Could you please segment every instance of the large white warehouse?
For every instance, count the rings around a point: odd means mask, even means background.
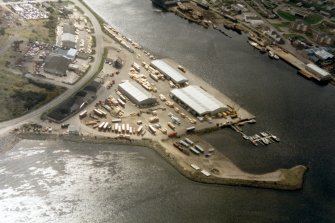
[[[186,87],[178,89],[173,89],[171,92],[171,97],[176,101],[184,106],[188,107],[194,115],[202,116],[206,114],[210,114],[214,115],[218,113],[219,112],[227,111],[228,107],[219,101],[212,95],[211,95],[207,92],[198,86],[194,85],[191,85]]]
[[[138,84],[136,82],[126,81],[118,85],[118,90],[124,95],[131,101],[135,104],[140,107],[145,107],[150,106],[156,104],[157,101],[155,97],[144,89]]]
[[[162,60],[153,60],[150,65],[162,73],[167,79],[171,80],[176,84],[182,85],[188,81],[189,80],[185,77],[178,71]]]

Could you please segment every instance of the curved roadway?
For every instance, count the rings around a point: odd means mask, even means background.
[[[68,98],[76,92],[86,83],[93,77],[98,70],[101,62],[104,48],[103,45],[103,33],[99,23],[95,16],[90,12],[91,11],[78,0],[72,0],[76,5],[83,10],[84,14],[89,18],[93,26],[94,30],[94,35],[96,39],[95,55],[95,59],[88,73],[83,77],[75,84],[73,85],[62,94],[48,103],[37,109],[27,114],[17,118],[11,120],[5,121],[0,123],[0,133],[4,133],[12,129],[17,126],[31,121],[35,121],[39,120],[42,114],[52,108],[58,105]]]

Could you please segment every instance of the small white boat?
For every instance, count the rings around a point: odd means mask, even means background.
[[[279,58],[279,56],[274,53],[275,52],[269,51],[269,56],[270,58],[278,60]]]
[[[256,47],[259,45],[257,43],[250,40],[248,41],[251,46]]]

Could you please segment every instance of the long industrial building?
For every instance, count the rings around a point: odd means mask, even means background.
[[[140,107],[145,107],[154,105],[157,101],[155,97],[144,89],[138,84],[136,82],[126,81],[118,85],[118,90],[124,95],[131,101],[135,104]]]
[[[329,80],[331,76],[330,73],[314,64],[310,63],[306,65],[306,70],[311,72],[322,80]]]
[[[186,83],[189,80],[185,77],[178,71],[162,60],[153,60],[150,65],[162,73],[167,79],[172,80],[175,84],[182,85]]]
[[[198,116],[202,116],[208,114],[214,115],[218,113],[219,112],[227,111],[228,107],[219,101],[212,95],[208,93],[204,90],[198,86],[194,85],[191,85],[186,87],[178,89],[174,89],[171,91],[171,95],[172,99],[173,99],[185,107],[188,107],[191,111],[191,113]]]

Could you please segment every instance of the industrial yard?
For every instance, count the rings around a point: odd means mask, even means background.
[[[255,117],[226,96],[182,66],[169,59],[157,59],[132,40],[128,39],[110,26],[103,26],[113,39],[106,42],[107,53],[102,70],[96,77],[92,83],[86,87],[84,91],[94,83],[95,88],[94,99],[87,101],[83,99],[67,106],[72,108],[69,116],[60,118],[62,124],[49,123],[44,132],[55,133],[65,138],[82,137],[88,140],[104,142],[126,143],[144,145],[154,149],[174,164],[184,175],[196,180],[204,182],[245,185],[255,185],[254,181],[258,182],[257,186],[281,189],[295,189],[300,188],[305,167],[297,167],[291,170],[281,170],[262,175],[257,175],[244,173],[215,148],[199,138],[202,133],[240,124],[255,123]],[[59,122],[53,118],[48,115],[51,120]]]
[[[145,145],[155,150],[168,160],[182,173],[191,179],[203,182],[254,186],[281,189],[301,189],[305,168],[301,166],[291,169],[279,170],[271,173],[259,175],[244,173],[227,158],[216,149],[198,137],[203,133],[244,123],[255,123],[255,117],[239,105],[181,65],[169,59],[159,59],[132,40],[123,35],[115,29],[107,24],[99,24],[94,20],[89,21],[81,11],[70,2],[61,9],[66,12],[72,11],[65,18],[61,18],[55,27],[55,43],[32,42],[24,55],[29,57],[33,64],[29,78],[36,80],[41,80],[61,86],[76,86],[78,90],[67,97],[60,103],[45,112],[42,117],[43,121],[37,124],[29,123],[15,129],[15,132],[23,137],[28,136],[60,137],[68,139],[116,142]],[[81,73],[86,82],[71,77],[74,70],[80,70],[80,64],[89,65]],[[89,77],[84,76],[91,65],[95,67],[96,73]],[[78,87],[78,81],[83,84]]]
[[[85,107],[85,111],[80,118],[82,123],[89,126],[93,131],[100,132],[105,135],[116,137],[129,137],[167,138],[170,133],[175,132],[179,135],[185,133],[187,128],[194,126],[197,131],[201,131],[205,129],[225,125],[229,125],[240,121],[253,119],[254,117],[242,108],[222,94],[213,89],[207,84],[189,72],[184,73],[189,85],[185,87],[178,88],[177,83],[166,79],[164,75],[150,67],[148,64],[141,66],[138,72],[131,64],[127,74],[122,70],[127,70],[126,66],[120,70],[119,74],[113,73],[107,77],[102,85],[103,99],[99,95],[94,104]],[[178,90],[191,88],[191,94],[198,95],[192,102],[189,97],[184,99],[189,100],[189,104],[181,103],[171,95]],[[137,132],[138,126],[143,126],[141,132]],[[152,74],[157,76],[157,78],[151,78]],[[200,114],[195,112],[198,107]],[[174,71],[178,69],[175,63]],[[168,123],[172,123],[174,127],[169,126]],[[192,86],[202,86],[196,88],[192,88]],[[155,129],[149,129],[150,125]],[[193,106],[194,110],[190,107]]]

